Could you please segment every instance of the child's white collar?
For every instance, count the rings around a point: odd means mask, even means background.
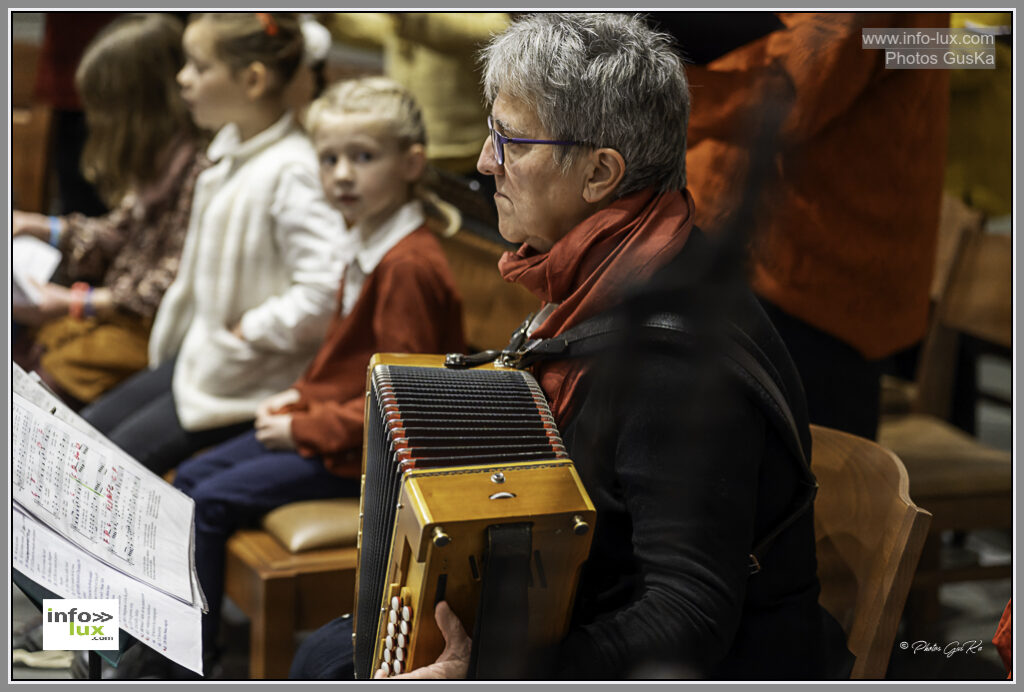
[[[284,136],[294,125],[294,113],[289,109],[279,120],[269,127],[242,143],[239,129],[236,124],[230,123],[221,128],[208,146],[207,155],[213,162],[227,156],[238,157],[245,157],[261,149]]]
[[[374,231],[370,237],[362,242],[362,247],[356,252],[355,259],[364,275],[371,274],[386,254],[396,245],[408,235],[424,224],[425,218],[421,202],[414,199],[403,205]],[[349,230],[356,242],[362,238],[359,224]]]

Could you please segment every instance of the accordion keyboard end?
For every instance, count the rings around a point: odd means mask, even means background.
[[[487,569],[487,527],[525,523],[531,526],[529,609],[544,616],[529,619],[529,645],[547,648],[561,639],[568,626],[578,573],[591,548],[590,530],[596,514],[571,463],[563,459],[509,465],[499,468],[485,466],[414,470],[404,475],[387,573],[390,586],[381,606],[389,611],[379,630],[371,671],[394,665],[397,649],[389,654],[387,624],[395,622],[394,599],[398,593],[413,614],[401,663],[407,671],[433,662],[445,645],[431,615],[441,595],[459,617],[468,632],[473,631],[483,575]],[[494,475],[504,477],[501,488],[504,499],[492,501],[495,488]]]

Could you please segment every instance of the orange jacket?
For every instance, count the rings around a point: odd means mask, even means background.
[[[712,234],[727,221],[744,182],[750,153],[744,143],[765,110],[764,95],[773,94],[788,106],[779,136],[770,179],[763,181],[753,244],[752,282],[756,292],[788,313],[852,345],[868,359],[881,358],[921,339],[926,329],[945,157],[949,93],[947,69],[905,70],[885,69],[883,51],[861,48],[862,27],[949,27],[947,13],[784,13],[779,16],[786,27],[722,56],[705,66],[688,68],[694,102],[688,132],[687,181],[696,203],[698,225]],[[778,91],[778,75],[784,76],[789,86]]]

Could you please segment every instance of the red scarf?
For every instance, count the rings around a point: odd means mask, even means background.
[[[613,307],[621,301],[629,288],[644,282],[681,251],[694,224],[694,202],[687,189],[658,194],[649,189],[622,197],[573,228],[546,253],[539,253],[525,244],[517,251],[505,253],[497,265],[504,279],[522,285],[544,302],[560,304],[533,334],[531,338],[546,338],[555,336],[594,315]],[[560,426],[567,422],[574,391],[584,370],[582,363],[573,359],[540,364],[534,371],[551,404],[552,411]]]

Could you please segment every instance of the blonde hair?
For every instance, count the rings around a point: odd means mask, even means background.
[[[341,81],[329,86],[309,107],[306,113],[304,125],[311,137],[315,137],[323,122],[324,114],[367,114],[375,116],[388,130],[403,151],[416,144],[426,148],[427,137],[421,109],[410,92],[393,80],[385,77],[372,76]],[[412,196],[423,204],[428,224],[439,235],[447,237],[458,231],[461,225],[461,216],[456,208],[443,200],[426,186],[424,179],[435,175],[428,165],[423,176],[412,186]]]
[[[191,19],[191,23],[203,21],[212,29],[215,55],[231,69],[232,73],[237,73],[255,62],[262,63],[275,78],[270,85],[271,93],[277,95],[284,91],[299,67],[304,53],[304,40],[298,17],[293,13],[226,13],[201,13]]]
[[[184,63],[182,44],[183,25],[179,20],[167,14],[150,13],[123,16],[107,27],[90,43],[81,60],[75,76],[76,86],[81,97],[89,131],[81,159],[82,174],[96,185],[107,205],[116,206],[131,189],[155,181],[162,173],[156,161],[169,144],[182,136],[198,139],[199,134],[181,97],[176,75]]]

